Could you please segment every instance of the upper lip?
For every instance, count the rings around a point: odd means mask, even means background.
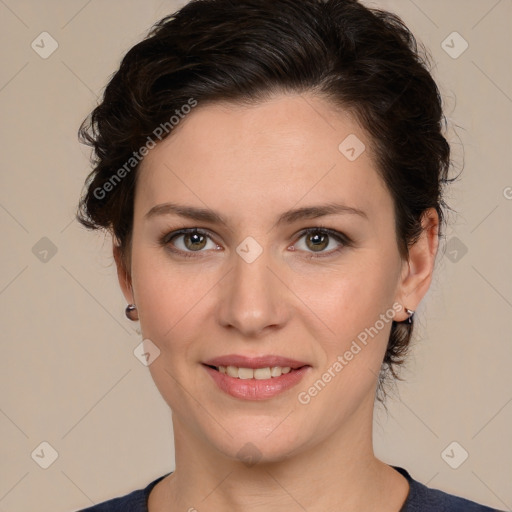
[[[242,355],[232,354],[210,359],[204,362],[205,365],[218,367],[221,366],[232,366],[244,368],[253,368],[251,369],[270,367],[289,367],[293,369],[299,368],[307,365],[307,363],[285,357],[274,355],[266,355],[254,357],[250,357]]]

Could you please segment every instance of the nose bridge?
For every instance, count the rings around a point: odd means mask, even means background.
[[[233,264],[232,271],[228,274],[221,297],[219,312],[221,325],[232,326],[245,335],[256,335],[270,326],[277,327],[281,326],[286,320],[286,305],[284,299],[283,285],[274,274],[272,260],[270,251],[264,249],[253,240],[246,240],[238,246],[237,251],[233,255]]]

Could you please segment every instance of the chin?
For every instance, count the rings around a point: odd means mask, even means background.
[[[238,460],[249,466],[266,463],[270,464],[284,461],[303,446],[305,440],[297,437],[306,435],[300,425],[279,425],[280,420],[272,418],[266,422],[258,421],[258,425],[250,424],[250,420],[239,422],[236,428],[230,428],[231,437],[222,430],[221,438],[210,438],[209,442],[221,453],[228,458]]]

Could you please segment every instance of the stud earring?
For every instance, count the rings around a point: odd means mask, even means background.
[[[136,306],[133,304],[128,304],[125,309],[125,314],[128,319],[132,321],[137,321],[139,320]]]
[[[406,323],[411,324],[413,323],[413,319],[415,312],[416,311],[411,310],[406,308],[405,310],[408,315],[409,315],[407,319],[403,322]]]

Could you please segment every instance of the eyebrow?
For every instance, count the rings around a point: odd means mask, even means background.
[[[316,205],[289,210],[281,214],[276,222],[276,225],[290,224],[299,220],[316,218],[329,215],[343,214],[356,215],[368,220],[368,216],[363,210],[345,205],[336,203],[327,203],[329,204]],[[169,202],[154,206],[145,214],[145,218],[148,219],[156,216],[173,214],[193,220],[228,226],[228,222],[221,214],[210,209],[181,205]]]

